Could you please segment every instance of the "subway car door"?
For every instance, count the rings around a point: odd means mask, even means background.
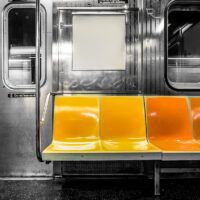
[[[17,176],[48,176],[52,174],[52,166],[39,163],[36,158],[35,141],[35,42],[36,38],[35,29],[35,4],[21,1],[16,1],[9,3],[5,0],[0,2],[1,18],[1,51],[2,49],[0,58],[1,62],[1,68],[0,73],[2,78],[0,81],[0,142],[1,149],[0,156],[0,177]],[[50,62],[47,62],[47,56],[49,56],[49,60],[51,60],[51,46],[51,27],[46,23],[51,21],[51,2],[48,1],[49,5],[45,6],[44,3],[41,9],[41,78],[41,99],[43,103],[46,96],[51,89],[51,85],[49,83],[51,79],[51,69]],[[51,133],[51,124],[47,126],[47,132]]]

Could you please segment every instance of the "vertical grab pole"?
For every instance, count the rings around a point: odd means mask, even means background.
[[[42,162],[41,149],[41,137],[40,120],[40,66],[40,35],[41,29],[40,10],[40,0],[36,0],[36,8],[35,12],[36,20],[36,63],[35,71],[36,85],[36,151],[37,159],[41,162]]]

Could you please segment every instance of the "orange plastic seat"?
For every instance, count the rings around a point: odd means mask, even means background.
[[[98,98],[94,97],[73,97],[55,96],[54,120],[54,134],[52,144],[46,148],[43,152],[43,157],[50,159],[53,158],[50,156],[56,153],[67,153],[90,152],[95,152],[100,150],[99,137],[99,111]]]
[[[101,100],[101,121],[101,138],[102,150],[108,152],[149,152],[160,151],[156,147],[147,142],[146,136],[145,117],[143,99],[142,97],[103,97]]]
[[[164,153],[169,152],[173,153],[174,152],[182,153],[187,152],[200,152],[200,143],[194,140],[192,130],[190,115],[187,98],[183,97],[147,97],[147,106],[146,104],[147,109],[148,129],[148,136],[151,143],[161,149]]]
[[[200,139],[200,98],[192,98],[190,99],[191,109],[192,115],[193,125],[194,135],[195,139],[199,141]]]

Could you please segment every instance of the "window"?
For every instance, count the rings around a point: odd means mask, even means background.
[[[187,3],[181,4],[175,3],[170,6],[168,12],[168,38],[167,36],[168,41],[167,45],[168,49],[168,53],[167,78],[170,85],[177,89],[195,89],[200,88],[200,5],[189,4]]]
[[[36,23],[35,18],[35,10],[34,5],[24,5],[19,4],[15,5],[11,5],[5,9],[4,16],[4,74],[3,78],[6,86],[11,89],[33,89],[35,86],[35,48],[36,32],[35,27]],[[45,14],[44,9],[42,9],[41,16],[42,29],[41,34],[41,83],[42,85],[45,81],[45,24],[44,26],[45,18]]]

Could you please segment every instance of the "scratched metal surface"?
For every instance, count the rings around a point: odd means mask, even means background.
[[[2,79],[0,79],[0,177],[15,176],[48,176],[52,175],[52,164],[48,165],[44,163],[39,163],[36,157],[35,140],[35,97],[17,98],[8,98],[8,93],[21,93],[32,92],[35,90],[11,90],[5,87],[3,83]],[[52,4],[45,3],[47,1],[41,1],[47,11],[47,15],[48,21],[46,37],[47,41],[47,56],[48,58],[46,64],[47,78],[46,82],[41,89],[41,108],[43,107],[46,96],[51,89],[51,60],[52,22],[52,16],[51,12]],[[43,140],[43,148],[49,144],[51,140],[52,131],[51,118],[51,114],[48,115],[47,123],[42,131],[43,137],[46,140]],[[0,9],[1,13],[4,11],[4,7],[8,4],[8,0],[2,0],[0,3]],[[2,77],[2,56],[0,56],[0,77]],[[2,38],[2,31],[0,31],[0,47],[3,43]],[[3,19],[1,14],[0,23],[1,28],[2,27]]]
[[[72,43],[72,11],[65,9],[59,10],[60,7],[88,7],[88,3],[92,7],[102,6],[102,4],[98,4],[97,1],[74,1],[76,2],[68,1],[55,1],[53,6],[54,10],[54,20],[53,25],[54,29],[53,34],[53,43],[54,41],[53,50],[55,59],[53,64],[58,67],[54,72],[54,77],[56,77],[58,81],[53,83],[55,83],[54,90],[69,92],[78,91],[96,91],[100,92],[109,91],[124,92],[122,93],[131,92],[137,93],[140,92],[140,88],[139,84],[141,84],[140,78],[141,78],[140,54],[139,54],[141,48],[137,48],[141,45],[139,34],[139,11],[131,11],[127,13],[128,18],[128,22],[126,25],[126,42],[127,46],[126,65],[126,70],[122,71],[72,71],[72,52],[65,50],[67,49],[71,49]],[[134,3],[130,3],[130,7],[135,8],[135,1],[132,2]],[[116,4],[111,6],[120,7],[121,5]],[[105,7],[111,7],[108,3]]]

